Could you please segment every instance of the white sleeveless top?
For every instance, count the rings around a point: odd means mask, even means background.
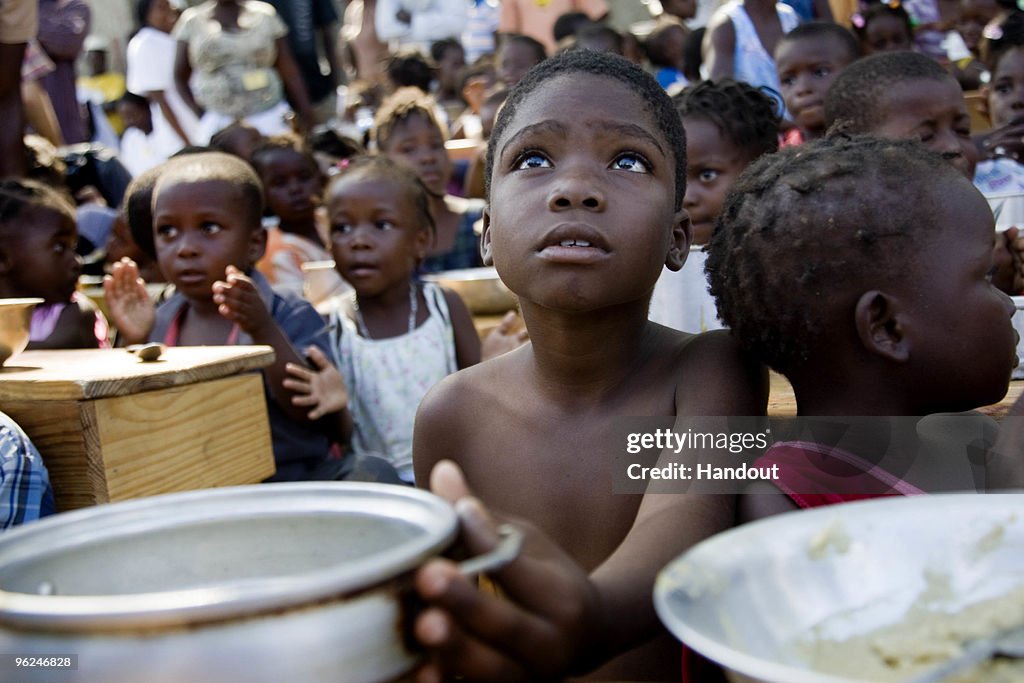
[[[346,383],[354,426],[351,447],[354,453],[380,456],[391,463],[405,482],[413,483],[412,442],[414,418],[422,398],[433,385],[458,369],[455,351],[454,333],[446,301],[440,288],[432,283],[421,283],[429,314],[427,320],[411,332],[395,337],[371,340],[360,336],[355,322],[346,314],[337,310],[331,313],[329,326],[336,363]]]
[[[728,15],[733,25],[735,34],[734,65],[734,79],[746,82],[756,87],[766,86],[775,92],[774,98],[782,105],[780,83],[773,57],[767,52],[758,35],[756,29],[745,8],[742,0],[730,0],[718,10]],[[780,2],[775,5],[783,34],[790,32],[799,24],[799,17],[791,7]]]

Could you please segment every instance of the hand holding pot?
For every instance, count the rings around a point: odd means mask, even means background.
[[[459,675],[469,680],[532,681],[558,678],[582,670],[588,652],[597,653],[604,649],[589,625],[598,623],[599,595],[585,572],[540,531],[519,519],[512,523],[524,533],[525,543],[517,559],[491,576],[505,594],[500,598],[480,589],[461,574],[454,563],[441,559],[429,561],[416,574],[414,586],[430,607],[416,619],[414,633],[429,655],[417,674],[418,683],[439,682]],[[478,499],[472,497],[456,464],[442,460],[431,473],[431,491],[453,503],[460,519],[460,542],[474,555],[492,550],[497,543],[499,522],[508,521],[486,510]]]

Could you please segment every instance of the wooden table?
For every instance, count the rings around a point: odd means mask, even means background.
[[[12,357],[0,371],[0,408],[22,426],[41,453],[49,471],[59,511],[102,503],[175,491],[259,482],[275,471],[261,374],[253,371],[273,363],[274,351],[268,346],[167,348],[158,362],[143,363],[123,349],[98,350],[31,351]]]
[[[778,373],[770,372],[770,391],[768,405],[768,414],[774,416],[791,416],[796,415],[796,403],[792,388],[787,379]],[[1010,407],[1024,390],[1024,381],[1010,381],[1009,390],[1003,400],[990,406],[979,408],[978,411],[982,413],[998,419],[1005,416]]]

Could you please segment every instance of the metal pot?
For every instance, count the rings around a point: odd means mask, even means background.
[[[402,487],[372,484],[310,482],[225,488],[166,495],[61,514],[0,536],[0,652],[21,655],[77,656],[77,671],[19,668],[0,672],[0,678],[33,681],[59,680],[104,683],[230,681],[385,681],[409,671],[418,659],[404,637],[413,600],[407,577],[418,565],[448,548],[455,536],[458,522],[449,504],[430,493]],[[462,565],[466,573],[497,568],[519,550],[516,538],[489,554]]]

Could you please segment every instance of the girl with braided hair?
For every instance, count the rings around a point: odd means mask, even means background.
[[[108,348],[108,324],[102,313],[85,297],[76,291],[77,281],[82,269],[82,261],[76,253],[78,238],[74,208],[70,199],[51,187],[35,181],[9,179],[0,181],[0,298],[41,298],[44,302],[35,308],[31,321],[29,349]]]
[[[776,102],[758,88],[730,79],[705,81],[684,90],[674,99],[685,129],[688,149],[686,168],[687,181],[684,205],[693,226],[693,245],[688,259],[680,271],[664,268],[652,296],[650,318],[658,323],[684,331],[696,332],[721,328],[703,271],[706,254],[703,248],[709,241],[726,196],[743,170],[761,155],[776,152],[779,144],[779,119]]]
[[[889,416],[922,416],[966,411],[1002,400],[1017,361],[1012,300],[992,284],[994,219],[984,198],[962,174],[936,154],[911,141],[836,135],[762,158],[747,170],[730,195],[712,238],[706,270],[720,315],[742,347],[791,381],[800,417],[830,416],[824,430],[809,430],[813,437],[778,441],[756,462],[757,466],[778,465],[781,476],[758,495],[739,496],[739,519],[749,520],[784,511],[887,495],[908,495],[939,490],[975,489],[965,446],[919,451],[918,433],[957,425],[940,416],[916,422],[907,434]],[[880,417],[881,423],[835,416]],[[828,433],[842,424],[842,434]]]

